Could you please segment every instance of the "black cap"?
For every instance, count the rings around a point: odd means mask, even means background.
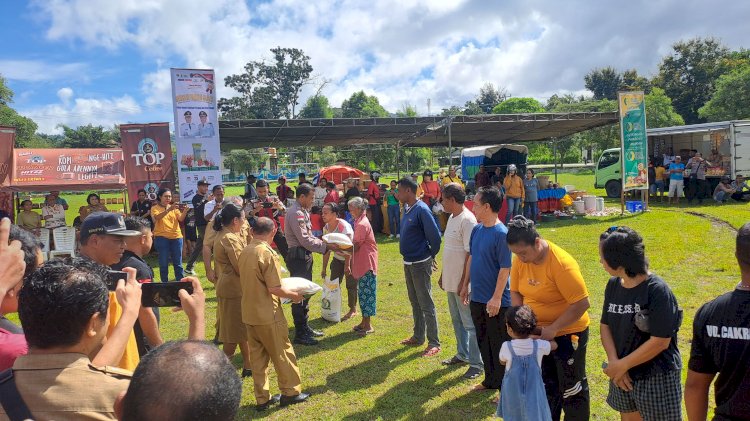
[[[192,116],[191,110],[190,112],[189,110],[185,112],[184,115],[185,116]]]
[[[423,176],[433,176],[433,172],[430,170],[428,169],[423,172]]]
[[[201,180],[199,181],[198,181],[197,185],[200,186],[209,186],[210,184],[205,180]]]
[[[202,110],[202,111],[199,112],[199,116],[207,116],[207,113],[206,112]]]
[[[141,231],[127,230],[123,216],[112,212],[94,212],[86,217],[83,222],[80,229],[80,236],[81,240],[95,234],[100,235],[137,236],[142,235]]]

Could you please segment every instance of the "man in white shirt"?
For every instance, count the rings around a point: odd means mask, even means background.
[[[204,217],[206,221],[210,221],[221,209],[225,194],[223,185],[215,185],[212,189],[212,193],[214,197],[214,200],[207,202],[204,206]]]
[[[57,204],[56,199],[52,194],[45,197],[45,203],[42,209],[42,219],[45,220],[45,228],[52,229],[64,226],[66,226],[65,210],[63,205]]]
[[[442,362],[443,365],[456,365],[468,363],[470,367],[463,377],[469,379],[475,379],[483,373],[483,364],[476,337],[476,333],[469,306],[464,304],[459,295],[461,288],[461,283],[464,277],[465,265],[469,255],[471,233],[477,221],[473,213],[464,207],[465,192],[459,183],[450,183],[444,186],[443,195],[443,207],[450,215],[444,235],[443,270],[439,282],[440,287],[447,292],[448,303],[457,344],[457,353],[451,358]]]
[[[313,207],[322,208],[324,203],[325,198],[328,193],[326,187],[328,180],[324,177],[320,177],[318,184],[314,190],[314,196]]]

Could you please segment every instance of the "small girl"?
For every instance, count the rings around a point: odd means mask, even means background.
[[[505,364],[505,373],[502,383],[502,389],[501,398],[498,404],[496,415],[506,421],[525,420],[551,420],[551,414],[547,399],[541,372],[541,362],[544,355],[548,355],[556,344],[548,341],[529,338],[536,329],[537,325],[536,317],[531,308],[526,305],[510,307],[505,313],[507,332],[513,339],[502,344],[499,357],[501,364]]]

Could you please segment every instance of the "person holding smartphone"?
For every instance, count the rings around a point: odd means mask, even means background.
[[[273,220],[278,228],[280,228],[279,217],[285,213],[286,207],[278,197],[269,196],[269,186],[266,180],[261,179],[256,184],[257,199],[253,204],[252,215],[256,218],[263,217],[267,217]],[[288,250],[288,245],[282,229],[276,229],[273,241],[276,245],[281,256],[286,262]]]
[[[172,262],[176,279],[182,279],[184,275],[184,270],[182,264],[182,252],[183,234],[180,227],[180,222],[184,221],[187,215],[188,207],[183,205],[172,202],[172,193],[170,189],[161,188],[157,194],[157,199],[158,203],[152,207],[151,214],[155,224],[154,233],[154,244],[159,254],[160,282],[168,282],[169,278],[169,263]]]

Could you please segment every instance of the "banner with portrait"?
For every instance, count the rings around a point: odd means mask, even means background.
[[[180,196],[180,202],[189,202],[196,193],[198,181],[204,180],[211,185],[221,184],[219,133],[214,78],[214,70],[188,69],[172,69],[171,75],[175,128],[175,135]]]
[[[137,201],[137,192],[142,189],[146,192],[148,200],[156,200],[156,194],[160,188],[175,189],[175,183],[169,126],[169,123],[152,123],[150,124],[128,124],[120,125],[121,142],[124,155],[128,189],[129,202]]]
[[[618,97],[621,133],[621,153],[622,171],[623,191],[648,189],[648,151],[646,127],[646,114],[644,96],[644,92],[619,92]]]

